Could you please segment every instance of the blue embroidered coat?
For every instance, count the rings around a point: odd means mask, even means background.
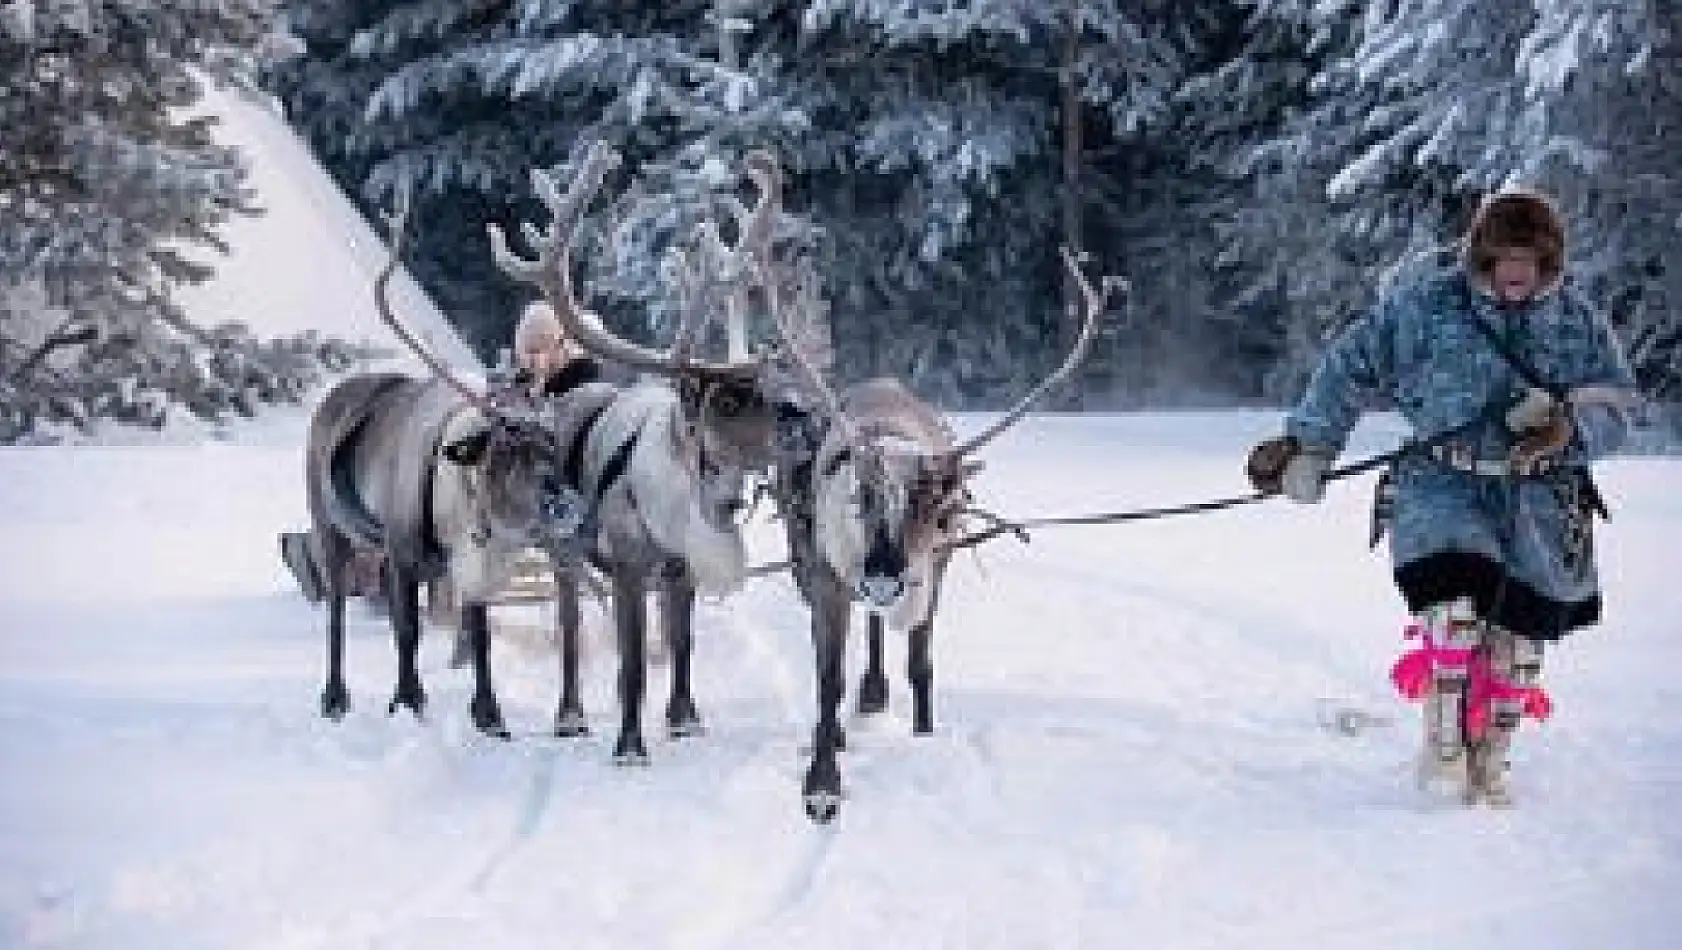
[[[1471,322],[1480,319],[1552,386],[1611,387],[1634,394],[1634,381],[1622,349],[1602,316],[1568,280],[1520,308],[1503,307],[1474,286],[1458,263],[1439,264],[1392,287],[1370,313],[1347,328],[1324,355],[1299,405],[1287,416],[1286,431],[1310,448],[1335,457],[1364,409],[1390,407],[1406,418],[1420,441],[1471,424],[1455,439],[1463,453],[1488,461],[1505,460],[1516,441],[1504,424],[1505,412],[1527,389],[1524,379]],[[1600,597],[1592,551],[1571,543],[1576,490],[1588,485],[1588,463],[1616,449],[1627,436],[1627,414],[1617,405],[1584,402],[1571,407],[1576,434],[1559,470],[1546,477],[1496,476],[1466,472],[1421,453],[1407,456],[1397,465],[1391,551],[1398,584],[1413,611],[1456,596],[1474,596],[1485,618],[1521,634],[1549,640],[1599,619]],[[1587,518],[1574,522],[1586,531]]]

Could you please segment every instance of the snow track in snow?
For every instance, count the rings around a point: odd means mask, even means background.
[[[935,639],[937,731],[911,736],[902,640],[889,640],[890,713],[847,722],[846,799],[834,826],[813,827],[799,808],[814,693],[806,615],[786,577],[763,578],[697,613],[696,688],[708,733],[674,742],[659,727],[670,672],[652,668],[647,708],[652,766],[612,766],[614,652],[596,633],[584,669],[589,738],[548,737],[557,684],[554,657],[528,647],[500,649],[496,676],[515,741],[479,738],[466,719],[471,676],[448,668],[449,637],[429,635],[421,659],[431,702],[426,722],[384,715],[395,666],[386,621],[351,608],[347,672],[354,708],[342,724],[318,720],[323,618],[292,591],[272,542],[302,511],[301,485],[283,444],[205,448],[57,449],[0,452],[0,485],[28,487],[31,505],[1,511],[0,673],[0,946],[149,948],[514,947],[555,940],[582,947],[1110,947],[1480,947],[1520,940],[1533,947],[1668,947],[1681,921],[1669,894],[1682,869],[1682,732],[1675,723],[1679,559],[1676,462],[1614,461],[1605,474],[1619,517],[1604,527],[1609,622],[1549,654],[1545,675],[1560,707],[1556,722],[1527,729],[1516,750],[1516,812],[1466,811],[1421,799],[1408,772],[1418,722],[1383,684],[1401,620],[1382,557],[1361,554],[1363,492],[1338,491],[1322,509],[1279,507],[1154,525],[1041,533],[1027,548],[1005,543],[955,563]],[[1233,459],[1261,418],[1184,416],[1181,450],[1155,453],[1157,418],[1034,419],[996,449],[982,494],[1011,513],[1162,500],[1228,489]],[[1330,694],[1397,723],[1349,737],[1322,728],[1316,704]],[[755,559],[780,557],[775,524],[754,528]]]

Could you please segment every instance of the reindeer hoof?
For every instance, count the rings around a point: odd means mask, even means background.
[[[885,712],[888,708],[888,684],[885,676],[875,676],[867,675],[860,680],[857,709],[860,715],[875,715]]]
[[[828,792],[812,792],[804,795],[805,812],[812,821],[822,824],[826,824],[834,819],[838,813],[841,799],[840,795]]]
[[[637,737],[631,739],[621,738],[616,745],[613,755],[613,763],[617,766],[625,767],[636,766],[646,766],[650,764],[649,755],[641,739]]]
[[[554,725],[554,736],[562,738],[575,738],[589,735],[590,730],[586,717],[581,709],[569,708],[557,712]]]
[[[705,724],[697,718],[686,721],[668,723],[668,737],[675,740],[699,737],[705,735],[707,731]]]
[[[412,687],[399,687],[388,705],[388,715],[395,715],[400,708],[409,709],[416,719],[423,719],[426,702],[426,697],[423,689],[416,685]]]
[[[807,772],[803,785],[803,802],[807,816],[815,822],[826,823],[833,819],[838,812],[842,796],[840,775],[833,762],[814,762]]]
[[[321,697],[321,715],[326,719],[336,722],[341,721],[349,710],[350,704],[347,690],[342,683],[328,685],[323,691]]]
[[[470,717],[475,727],[483,734],[494,738],[511,739],[511,734],[504,722],[498,705],[494,697],[486,695],[474,696],[470,704]]]
[[[692,701],[680,699],[669,704],[666,713],[668,736],[673,739],[689,738],[703,735],[706,729]]]

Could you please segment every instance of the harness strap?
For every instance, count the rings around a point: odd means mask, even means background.
[[[582,487],[582,462],[588,435],[606,411],[607,406],[605,403],[588,415],[580,424],[576,430],[566,454],[563,473],[566,483],[577,490]]]
[[[598,508],[608,492],[627,470],[630,458],[639,440],[640,428],[630,436],[608,459],[596,488],[593,506]]]
[[[1461,275],[1459,282],[1464,309],[1469,321],[1496,353],[1529,385],[1547,393],[1557,401],[1565,402],[1569,394],[1567,387],[1552,383],[1544,378],[1538,370],[1481,318],[1477,311],[1473,298],[1469,277]]]

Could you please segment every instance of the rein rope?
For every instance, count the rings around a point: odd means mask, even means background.
[[[1172,506],[1105,513],[1010,520],[983,509],[967,507],[962,513],[990,522],[988,527],[941,546],[944,551],[953,552],[978,546],[1008,534],[1025,544],[1031,540],[1029,528],[1113,524],[1146,521],[1178,516],[1209,513],[1244,506],[1277,497],[1279,492],[1252,492],[1244,495]],[[1396,450],[1332,470],[1326,477],[1327,482],[1350,478],[1389,464],[1408,454],[1446,442],[1469,428],[1470,424],[1445,432],[1424,442],[1408,442]],[[789,569],[792,562],[784,560],[752,566],[745,574],[750,578],[768,576]]]
[[[946,551],[955,551],[978,546],[1009,533],[1023,543],[1030,542],[1029,528],[1119,524],[1214,512],[1245,506],[1277,497],[1280,492],[1255,492],[1236,496],[1171,506],[1093,514],[1008,520],[995,514],[977,509],[968,509],[965,513],[981,517],[992,523],[988,527],[955,540],[943,546]],[[1409,440],[1395,450],[1332,470],[1324,477],[1327,482],[1347,479],[1391,464],[1407,455],[1448,443],[1485,419],[1483,414],[1471,421],[1422,441]]]

